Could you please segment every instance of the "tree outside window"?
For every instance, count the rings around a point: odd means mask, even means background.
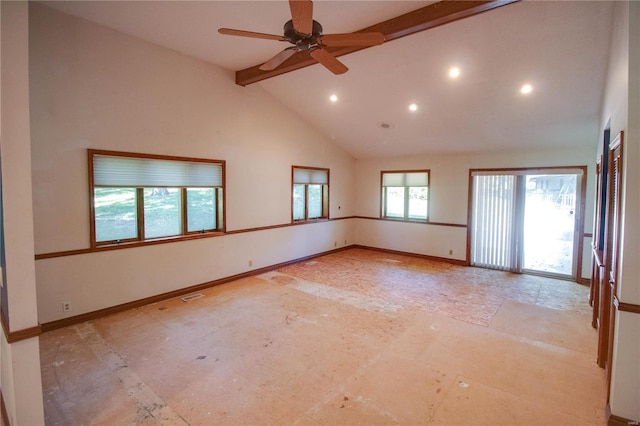
[[[96,246],[147,241],[161,238],[178,237],[196,233],[224,232],[223,198],[224,162],[216,160],[184,159],[177,157],[170,157],[107,151],[89,150],[89,164],[93,197],[92,204],[92,245]]]

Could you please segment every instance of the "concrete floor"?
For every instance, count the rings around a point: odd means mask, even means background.
[[[203,297],[186,302],[175,299],[44,334],[40,338],[46,421],[49,425],[128,424],[212,425],[217,424],[488,424],[605,425],[605,373],[595,365],[597,334],[591,327],[587,288],[571,282],[466,267],[360,249],[351,249],[203,291]]]

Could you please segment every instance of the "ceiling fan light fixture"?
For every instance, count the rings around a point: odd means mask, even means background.
[[[338,101],[338,98],[336,94],[331,94],[329,98],[330,101],[335,103],[336,102]]]
[[[459,77],[460,75],[460,70],[459,68],[454,66],[455,67],[450,68],[450,69],[448,74],[451,79],[455,79]]]
[[[418,105],[415,103],[411,103],[408,108],[412,112],[416,112],[418,109]]]

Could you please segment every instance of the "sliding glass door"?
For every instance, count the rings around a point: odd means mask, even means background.
[[[512,170],[488,171],[472,171],[472,211],[470,229],[471,265],[516,272],[530,272],[569,277],[575,277],[577,264],[577,243],[580,236],[576,234],[581,180],[583,169],[543,169],[526,171]]]
[[[561,175],[534,175],[526,176],[526,186],[524,220],[524,253],[523,268],[527,270],[538,271],[552,274],[573,275],[573,264],[575,240],[576,216],[576,188],[577,176],[569,174]]]

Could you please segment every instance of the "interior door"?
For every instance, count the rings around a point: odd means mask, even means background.
[[[604,351],[604,356],[608,382],[610,385],[611,377],[612,358],[615,326],[615,316],[616,310],[614,304],[617,288],[620,218],[620,206],[622,166],[622,131],[611,143],[609,151],[609,186],[606,215],[606,231],[604,253],[606,275],[602,279],[602,289],[604,293],[604,303],[601,303],[601,309],[606,322],[601,324],[599,335],[601,346],[600,350]]]

